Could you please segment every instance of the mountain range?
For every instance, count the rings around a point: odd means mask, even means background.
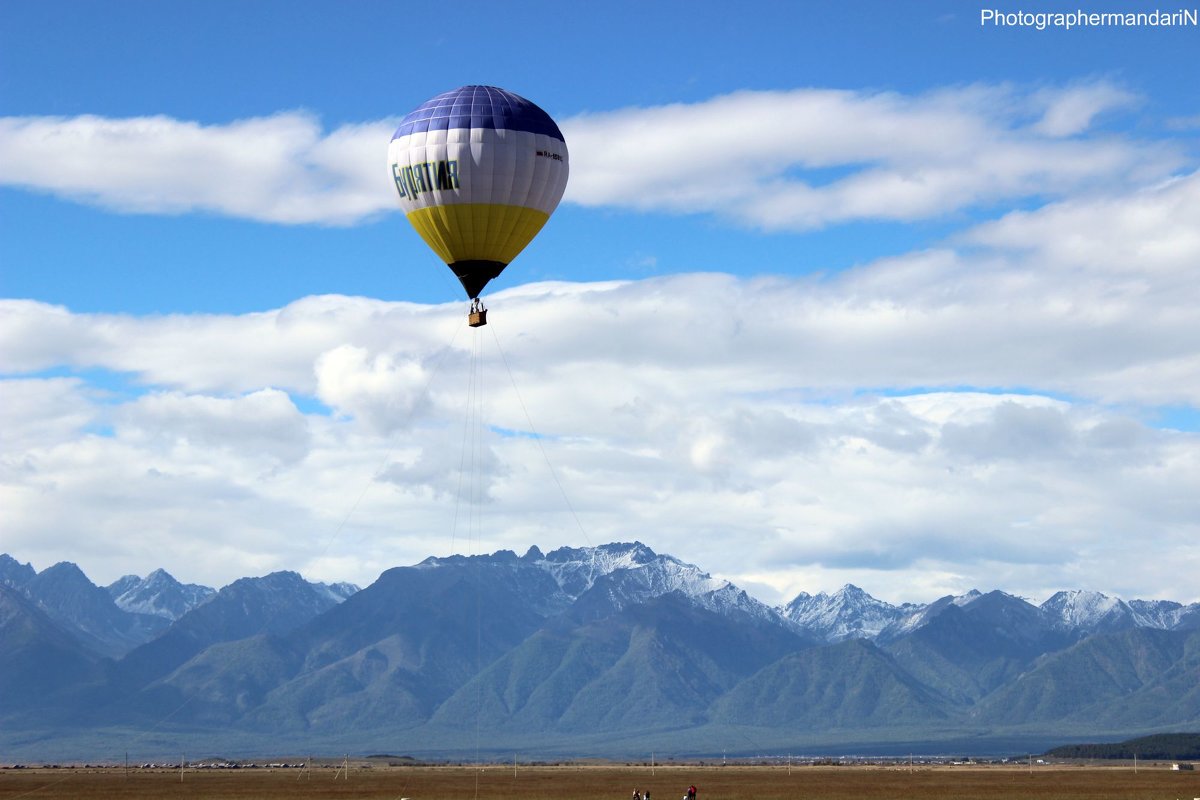
[[[311,583],[292,571],[241,579],[219,590],[179,583],[163,570],[97,587],[72,563],[57,564],[40,573],[10,556],[0,556],[0,750],[40,757],[101,757],[130,747],[199,748],[214,752],[403,752],[430,758],[472,754],[608,755],[796,752],[1023,751],[1071,741],[1093,741],[1200,727],[1200,604],[1115,599],[1093,591],[1062,591],[1038,606],[998,590],[944,597],[932,603],[891,605],[852,585],[771,607],[697,567],[635,543],[438,558],[387,570],[367,588]]]

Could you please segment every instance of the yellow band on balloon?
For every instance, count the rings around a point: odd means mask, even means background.
[[[407,213],[408,220],[428,245],[448,264],[460,261],[479,260],[509,264],[538,233],[550,216],[540,210],[516,206],[468,203],[426,207]]]

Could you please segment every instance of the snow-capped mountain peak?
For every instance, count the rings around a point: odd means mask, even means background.
[[[543,598],[542,610],[555,613],[578,603],[577,610],[589,609],[588,613],[610,613],[672,593],[678,593],[699,607],[721,614],[739,613],[779,623],[781,619],[778,613],[726,580],[715,578],[698,567],[671,556],[657,553],[639,541],[584,547],[560,547],[546,554],[534,545],[521,558],[506,549],[486,556],[428,558],[418,568],[433,569],[463,564],[472,559],[518,570],[533,569],[545,573],[558,592],[555,598]]]
[[[597,580],[622,570],[638,572],[647,590],[656,595],[677,590],[693,595],[719,588],[724,582],[714,579],[697,567],[670,556],[659,555],[641,542],[630,543],[617,543],[581,548],[562,547],[544,555],[536,548],[531,548],[523,560],[545,570],[571,599],[575,599],[593,587]]]
[[[1090,590],[1059,591],[1042,604],[1040,608],[1054,626],[1067,630],[1074,630],[1087,633],[1119,630],[1136,627],[1170,629],[1176,626],[1189,609],[1176,602],[1135,600],[1127,601]]]
[[[183,584],[161,568],[155,570],[144,578],[133,575],[124,576],[105,588],[118,607],[128,612],[153,615],[174,621],[196,607],[210,600],[215,594],[215,589],[195,584]]]
[[[800,626],[828,641],[835,642],[851,638],[875,638],[883,629],[897,621],[904,613],[904,609],[879,600],[852,584],[847,584],[832,594],[821,592],[813,596],[803,592],[780,610],[782,614]]]
[[[951,601],[954,605],[962,607],[967,605],[982,597],[983,593],[976,589],[972,589],[964,594],[951,597]]]
[[[340,603],[359,591],[360,587],[352,583],[346,582],[339,582],[330,584],[308,581],[309,585],[320,594],[324,595],[332,600],[336,603]]]
[[[1200,607],[1200,603],[1185,606],[1177,602],[1162,600],[1151,601],[1134,599],[1127,602],[1133,617],[1136,626],[1167,630],[1175,628],[1188,613],[1195,614]]]
[[[1124,602],[1096,591],[1084,590],[1058,591],[1039,607],[1049,616],[1053,623],[1063,628],[1092,630],[1114,620],[1119,616],[1130,616],[1130,611]]]
[[[531,548],[523,559],[548,572],[565,594],[574,601],[595,588],[606,593],[606,605],[612,609],[618,609],[674,592],[684,596],[701,608],[723,615],[738,613],[757,619],[779,620],[779,614],[727,580],[716,578],[696,566],[669,555],[659,554],[641,542],[636,541],[629,543],[615,543],[583,548],[559,548],[544,556],[538,548]]]

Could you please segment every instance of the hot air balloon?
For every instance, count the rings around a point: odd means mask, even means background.
[[[525,98],[496,87],[469,85],[435,96],[404,117],[391,140],[388,154],[390,170],[405,216],[432,250],[453,270],[472,302],[470,325],[486,325],[486,311],[478,297],[488,282],[501,272],[541,230],[563,195],[569,172],[568,153],[562,132],[546,112]]]

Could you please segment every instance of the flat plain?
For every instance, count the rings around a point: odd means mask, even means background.
[[[331,798],[377,798],[421,800],[629,800],[634,790],[650,791],[653,800],[677,800],[691,783],[698,787],[698,800],[897,800],[1140,800],[1200,798],[1200,772],[1176,772],[1164,764],[1146,764],[1136,771],[1130,766],[962,766],[794,766],[657,766],[518,766],[394,766],[352,763],[348,771],[325,766],[305,772],[295,769],[188,770],[93,768],[0,770],[0,799],[200,798],[220,800]]]

